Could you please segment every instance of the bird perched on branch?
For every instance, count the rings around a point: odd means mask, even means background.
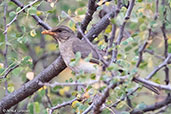
[[[50,35],[57,41],[59,45],[59,49],[63,59],[65,63],[70,69],[76,73],[78,73],[81,71],[83,71],[85,73],[95,73],[97,78],[99,79],[102,69],[101,65],[99,65],[100,59],[100,55],[102,58],[104,54],[106,53],[100,50],[93,49],[88,42],[84,40],[80,40],[80,39],[76,37],[75,33],[69,28],[67,26],[61,25],[62,26],[58,26],[50,30],[46,30],[41,33],[44,34]],[[78,52],[82,55],[75,65],[72,65],[71,62],[75,61],[76,55]],[[149,89],[158,94],[158,91],[153,87],[148,86],[150,85],[143,84],[143,86]],[[84,59],[90,55],[92,55],[92,58],[89,60],[91,61],[85,61]],[[133,81],[138,82],[136,83],[141,82],[135,78],[133,78]]]
[[[95,73],[99,75],[100,75],[101,69],[102,68],[98,65],[99,63],[99,55],[104,55],[104,52],[102,51],[96,51],[85,41],[78,39],[72,30],[66,26],[61,25],[61,26],[56,27],[51,30],[46,30],[42,32],[42,34],[46,34],[50,35],[57,41],[59,45],[59,49],[63,59],[66,65],[73,71],[77,73],[78,73],[81,71],[85,72],[86,73]],[[74,59],[75,61],[76,56],[75,56],[78,51],[81,55],[81,57],[77,64],[73,65],[71,65],[71,63]],[[91,61],[85,61],[84,59],[90,55],[92,55],[92,58],[89,60]]]

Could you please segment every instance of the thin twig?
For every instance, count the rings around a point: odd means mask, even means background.
[[[125,16],[123,24],[121,25],[119,34],[116,42],[117,42],[117,45],[119,45],[123,37],[123,35],[124,29],[128,19],[129,19],[133,8],[135,3],[135,0],[131,0],[127,11]]]
[[[155,68],[145,79],[149,79],[148,80],[152,78],[154,75],[156,73],[162,68],[166,65],[170,63],[167,62],[169,62],[171,58],[171,54],[169,54],[167,58],[166,57],[165,61],[162,62],[164,63],[162,63]]]
[[[148,53],[155,56],[155,57],[160,59],[164,61],[165,59],[165,57],[163,57],[153,52],[155,51],[151,50],[145,49],[144,52]]]
[[[63,83],[55,82],[51,84],[49,83],[45,83],[39,82],[39,85],[44,86],[56,87],[57,86],[85,86],[92,85],[99,82],[99,80],[94,80],[96,81],[92,81],[85,83],[80,83],[76,82],[68,83]]]
[[[5,34],[7,31],[9,26],[15,21],[16,21],[17,18],[19,14],[27,8],[35,4],[37,2],[41,0],[36,0],[34,1],[29,4],[25,6],[20,10],[16,13],[15,17],[8,23],[6,27],[8,28],[3,32]]]
[[[93,103],[81,114],[86,114],[90,112],[93,108],[94,103]]]
[[[14,66],[6,70],[6,71],[2,77],[0,77],[0,79],[6,78],[8,74],[14,70],[15,69],[19,67],[19,64],[18,64]]]
[[[158,8],[159,10],[159,0],[156,0],[156,5],[155,3],[156,6],[155,11],[154,20],[158,20],[157,19],[159,15]]]
[[[58,105],[51,108],[50,108],[48,112],[50,113],[48,114],[52,114],[54,110],[64,107],[68,105],[70,105],[75,101],[79,99],[77,98],[75,98],[70,101],[65,102],[61,104],[58,104]]]
[[[102,95],[101,96],[97,96],[99,97],[94,100],[96,101],[93,101],[94,105],[93,110],[93,114],[99,114],[101,111],[101,107],[104,102],[105,104],[106,99],[109,97],[109,93],[110,89],[113,89],[124,82],[121,81],[119,82],[110,84],[104,91]]]
[[[151,33],[151,29],[150,27],[148,37],[146,41],[144,43],[140,48],[139,51],[139,56],[137,64],[136,62],[136,67],[140,67],[139,66],[143,59],[143,53],[145,49],[148,44],[149,39],[150,41]]]
[[[8,62],[7,58],[8,50],[8,39],[7,32],[4,34],[5,38],[5,46],[4,57],[5,61],[4,64],[5,68],[8,68]],[[7,30],[7,26],[6,23],[7,19],[6,18],[7,10],[8,6],[6,2],[5,1],[4,8],[4,30]],[[8,83],[6,79],[5,82],[5,95],[9,94],[8,93],[8,88],[7,90],[8,86]],[[3,76],[3,78],[5,77],[7,76]]]
[[[89,0],[88,3],[88,9],[86,13],[86,15],[82,22],[81,23],[80,27],[83,32],[83,34],[86,30],[88,25],[92,19],[92,17],[98,6],[97,7],[96,0]],[[77,33],[78,38],[81,38],[82,36],[80,32],[78,30],[78,35]]]

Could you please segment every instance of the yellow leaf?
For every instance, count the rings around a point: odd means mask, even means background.
[[[78,106],[75,104],[79,103],[80,103],[80,102],[76,100],[77,101],[72,102],[72,107],[75,108]]]
[[[37,36],[36,35],[36,33],[35,29],[34,29],[30,31],[30,35],[33,37]]]
[[[108,6],[110,5],[110,2],[106,2],[105,5]]]
[[[35,13],[39,16],[43,14],[43,12],[42,11],[38,11]]]
[[[168,39],[168,44],[171,44],[171,38]]]
[[[65,93],[64,89],[60,89],[59,92],[60,95],[63,96],[65,95]]]
[[[14,86],[10,86],[7,88],[9,92],[13,92],[14,90]]]
[[[101,40],[98,44],[98,46],[103,45],[104,41]]]
[[[0,68],[4,68],[4,64],[2,63],[0,63]]]
[[[43,90],[47,88],[48,87],[44,86],[42,87],[37,91],[39,91]]]
[[[105,29],[105,33],[109,34],[111,32],[112,28],[112,26],[110,25]]]
[[[34,77],[34,72],[27,72],[26,77],[28,78],[26,79],[32,80]]]
[[[68,15],[71,15],[72,13],[70,9],[68,11]]]

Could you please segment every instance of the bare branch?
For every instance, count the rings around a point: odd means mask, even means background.
[[[98,98],[94,98],[96,99],[92,102],[94,103],[93,110],[93,114],[99,114],[101,111],[101,107],[104,102],[105,104],[106,99],[109,97],[109,93],[110,89],[113,89],[124,82],[121,82],[123,81],[115,83],[109,85],[104,91],[102,95],[98,96],[96,97]]]
[[[155,73],[157,73],[160,69],[164,67],[168,64],[170,64],[167,62],[169,62],[171,58],[171,54],[169,54],[167,58],[166,57],[165,61],[162,62],[164,63],[162,63],[155,68],[145,79],[151,79]]]
[[[154,18],[154,20],[158,20],[157,19],[159,15],[159,11],[158,13],[159,5],[158,7],[159,3],[159,0],[156,0],[156,5],[155,3],[156,6]]]
[[[138,81],[148,85],[150,85],[159,89],[160,90],[166,90],[171,91],[171,85],[166,85],[158,84],[154,82],[147,80],[139,77],[135,79],[138,80]]]
[[[88,9],[85,17],[81,23],[81,26],[80,27],[83,32],[83,34],[86,30],[88,25],[92,19],[92,17],[98,6],[97,7],[96,0],[89,0],[88,3]],[[80,39],[82,36],[79,32],[79,30],[77,35]]]
[[[27,8],[33,5],[37,2],[41,0],[36,0],[34,1],[29,4],[25,6],[20,10],[17,12],[15,16],[10,23],[7,24],[7,27],[5,31],[4,30],[4,35],[7,31],[9,26],[15,21],[16,21],[17,18],[19,14]]]
[[[147,37],[147,39],[141,47],[140,46],[139,53],[139,58],[137,64],[136,62],[136,67],[140,67],[139,66],[143,58],[143,53],[145,49],[148,44],[148,42],[150,39],[151,33],[151,29],[149,29],[148,39]]]
[[[155,51],[151,50],[145,49],[144,52],[148,53],[155,56],[155,57],[160,59],[164,61],[165,59],[165,57],[163,57],[153,52]]]
[[[92,85],[99,82],[99,80],[94,80],[96,81],[92,81],[85,83],[87,82],[83,83],[74,82],[70,83],[63,83],[55,82],[51,84],[49,83],[45,83],[39,82],[39,85],[44,86],[48,86],[52,87],[59,86],[85,86]]]
[[[37,16],[38,15],[32,15],[32,17],[37,21],[35,22],[39,22],[37,23],[43,27],[48,30],[52,28],[47,24],[44,22],[42,22],[44,21]],[[18,0],[10,0],[20,7],[23,8],[25,6]],[[24,11],[24,10],[23,9],[23,11]]]
[[[162,108],[162,107],[167,105],[171,103],[171,96],[168,97],[162,101],[159,102],[145,107],[144,109],[135,109],[130,113],[133,114],[143,114],[145,112],[152,111]]]
[[[68,105],[70,105],[75,101],[79,99],[75,98],[70,101],[68,101],[58,105],[51,108],[50,108],[48,112],[50,113],[48,114],[52,114],[54,110],[64,107]]]
[[[125,17],[123,24],[121,25],[119,34],[116,42],[117,42],[117,45],[119,45],[123,37],[123,35],[124,29],[128,19],[129,19],[133,8],[135,3],[135,0],[131,0],[127,11]]]
[[[6,78],[8,74],[14,70],[15,69],[19,67],[19,64],[16,65],[8,69],[7,70],[1,78],[0,76],[0,79]]]
[[[0,113],[4,113],[3,111],[4,109],[8,109],[24,99],[31,95],[43,86],[38,85],[39,80],[40,81],[44,83],[44,82],[48,82],[49,81],[56,76],[63,70],[66,68],[66,65],[65,65],[61,56],[59,56],[54,62],[39,74],[32,80],[25,84],[20,88],[12,93],[11,93],[7,96],[1,99],[0,104]]]
[[[93,103],[81,114],[86,114],[90,112],[93,108],[94,103]]]

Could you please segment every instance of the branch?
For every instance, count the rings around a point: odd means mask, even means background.
[[[148,44],[149,38],[150,40],[151,33],[151,29],[149,29],[149,32],[148,37],[146,41],[144,43],[140,48],[139,51],[139,56],[137,64],[136,62],[136,67],[139,67],[140,64],[143,59],[143,53],[145,49]]]
[[[130,4],[126,13],[124,21],[120,28],[120,30],[116,43],[117,41],[117,45],[119,45],[123,37],[123,35],[124,29],[128,19],[129,19],[133,8],[135,3],[135,0],[131,0],[130,3]]]
[[[61,83],[57,82],[51,83],[53,84],[39,82],[39,85],[44,86],[48,86],[52,87],[59,86],[85,86],[92,85],[99,82],[98,80],[94,80],[96,81],[92,81],[85,83],[80,83],[76,82],[70,83]]]
[[[37,83],[40,81],[44,83],[44,82],[48,82],[49,81],[56,76],[63,70],[67,67],[66,66],[63,61],[62,57],[61,56],[59,57],[49,66],[39,74],[32,80],[25,84],[20,88],[12,93],[11,93],[7,96],[1,99],[0,104],[0,112],[1,114],[5,113],[3,111],[4,109],[8,109],[18,103],[34,93],[35,92],[42,87]]]
[[[4,109],[8,109],[13,106],[19,102],[23,100],[34,93],[35,92],[43,86],[38,85],[38,81],[44,82],[48,82],[49,81],[57,75],[63,70],[67,67],[66,66],[63,60],[60,55],[49,67],[48,67],[39,74],[32,80],[25,84],[20,88],[7,96],[3,98],[2,99],[0,102],[0,113],[4,113],[3,110]],[[86,37],[92,40],[96,37],[93,37],[94,34],[98,35],[103,29],[107,27],[110,21],[109,22],[109,17],[114,16],[114,12],[111,12],[105,16],[97,23],[95,27],[92,27],[88,33],[87,32]],[[34,15],[31,16],[38,22],[39,26],[40,25],[46,29],[51,29],[51,27],[42,21],[38,16]],[[18,0],[10,0],[15,3],[21,7],[23,7],[22,3]],[[101,27],[103,28],[100,28]]]
[[[135,79],[138,80],[138,81],[143,83],[144,84],[150,85],[159,89],[160,90],[166,90],[171,91],[171,85],[166,85],[158,84],[154,82],[147,80],[139,77]]]
[[[0,76],[0,79],[6,78],[8,74],[14,70],[15,69],[19,67],[19,64],[18,64],[14,66],[13,67],[8,69],[4,74],[1,78]]]
[[[50,108],[48,112],[50,113],[48,114],[52,114],[54,110],[64,107],[68,105],[70,105],[75,101],[79,99],[75,98],[71,100],[72,101],[65,102],[56,106],[55,106],[51,108]]]
[[[167,58],[166,57],[165,62],[164,60],[162,64],[161,62],[161,64],[157,66],[158,67],[154,69],[145,79],[151,79],[155,73],[156,73],[162,68],[168,64],[171,64],[169,62],[171,58],[171,54],[169,54]]]
[[[4,34],[5,38],[5,48],[4,55],[5,63],[4,61],[5,68],[8,68],[8,62],[7,58],[8,50],[8,39],[7,32]],[[5,1],[4,8],[4,26],[5,32],[7,30],[7,26],[6,23],[7,19],[6,18],[7,10],[8,6],[6,2]],[[8,83],[6,79],[5,82],[5,95],[9,94],[8,93],[8,89],[7,91],[8,85]],[[3,78],[5,77],[7,76],[3,76]]]
[[[160,102],[147,106],[143,109],[135,109],[130,113],[133,114],[144,114],[144,112],[152,111],[162,108],[162,107],[167,105],[171,103],[171,96],[168,97],[164,100]]]
[[[37,21],[35,22],[39,22],[37,23],[43,27],[48,30],[52,28],[49,26],[49,25],[42,21],[42,19],[41,19],[36,15],[30,15]],[[20,7],[23,8],[25,6],[18,0],[10,0]]]
[[[155,3],[156,6],[154,18],[154,20],[158,20],[157,19],[159,15],[158,8],[159,10],[159,0],[156,0],[156,5]]]
[[[109,90],[112,89],[113,89],[119,85],[123,83],[123,81],[119,82],[111,84],[106,88],[101,96],[98,95],[96,98],[96,95],[93,101],[94,104],[93,109],[93,114],[99,114],[101,111],[101,107],[103,104],[103,102],[104,104],[106,100],[109,96]]]
[[[93,103],[81,114],[88,114],[86,113],[90,112],[94,105],[94,103]]]
[[[98,6],[96,4],[96,0],[89,0],[88,3],[88,9],[86,13],[86,15],[82,22],[81,21],[81,26],[80,27],[83,32],[83,34],[86,30],[88,25],[92,19],[92,17]],[[79,31],[78,32],[77,36],[80,38],[82,37],[82,36]]]
[[[5,31],[4,30],[4,35],[7,31],[9,26],[15,21],[16,21],[17,18],[19,14],[27,8],[33,5],[37,2],[41,0],[36,0],[34,1],[29,4],[25,6],[20,10],[16,13],[16,15],[12,20],[10,23],[8,23],[6,27],[7,27]]]
[[[145,49],[144,52],[146,52],[150,54],[156,56],[154,57],[158,58],[162,60],[165,60],[165,57],[163,57],[153,52],[155,51],[151,50]]]

